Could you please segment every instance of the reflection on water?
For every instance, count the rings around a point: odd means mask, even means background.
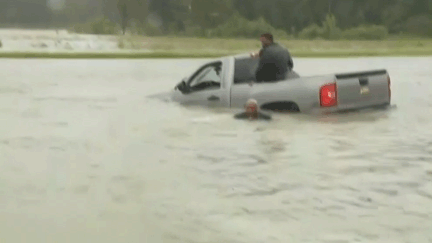
[[[382,68],[387,68],[392,76],[393,107],[389,109],[322,116],[299,114],[275,114],[272,122],[250,122],[233,120],[234,111],[181,106],[144,97],[172,89],[179,79],[193,71],[203,60],[0,60],[2,77],[0,88],[0,210],[0,242],[249,242],[431,242],[432,185],[431,86],[430,81],[432,58],[362,58],[358,59],[296,59],[297,72],[303,75]]]

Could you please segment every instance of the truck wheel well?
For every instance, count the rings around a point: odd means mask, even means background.
[[[295,102],[289,101],[280,101],[276,102],[266,103],[261,106],[261,109],[266,110],[268,110],[280,112],[300,112],[300,110],[298,106]]]

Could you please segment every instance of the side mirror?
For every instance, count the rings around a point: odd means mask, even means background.
[[[184,94],[189,93],[189,88],[184,80],[182,80],[179,84],[175,86],[175,90],[178,90]]]
[[[187,85],[186,84],[187,77],[185,77],[175,86],[174,90],[175,90],[179,89],[181,91],[179,88],[179,87]]]

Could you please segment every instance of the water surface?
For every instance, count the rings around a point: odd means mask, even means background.
[[[290,115],[275,115],[272,123],[251,123],[232,119],[233,111],[185,107],[152,99],[145,96],[173,89],[174,85],[206,60],[22,60],[0,59],[0,242],[54,242],[155,242],[245,242],[249,243],[290,242],[432,242],[432,162],[432,70],[432,58],[359,58],[355,59],[295,59],[295,68],[302,76],[340,72],[387,68],[392,78],[393,109],[320,117],[302,114]]]

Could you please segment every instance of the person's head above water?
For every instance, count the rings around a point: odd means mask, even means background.
[[[273,43],[273,35],[269,33],[265,33],[260,36],[260,40],[262,44],[263,47],[267,46]]]
[[[246,102],[245,107],[245,112],[243,112],[239,113],[234,116],[237,119],[245,119],[254,120],[258,119],[262,120],[262,119],[266,120],[270,120],[272,119],[271,116],[270,116],[259,111],[259,107],[258,102],[254,99],[250,99]]]
[[[245,106],[246,114],[251,117],[253,116],[257,116],[258,115],[258,111],[259,107],[258,106],[258,102],[254,99],[250,99],[246,102]]]

